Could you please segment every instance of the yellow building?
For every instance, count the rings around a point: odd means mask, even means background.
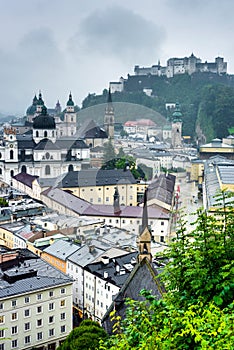
[[[191,163],[191,168],[190,179],[191,181],[195,181],[201,184],[203,179],[204,166],[204,162],[205,161],[197,159],[199,160],[192,160]]]
[[[234,148],[233,144],[229,143],[229,144],[224,143],[223,141],[217,138],[210,141],[212,142],[204,145],[201,145],[199,151],[199,158],[202,159],[208,159],[213,156],[218,155],[220,155],[229,159],[234,159]]]
[[[120,197],[120,205],[135,206],[137,205],[137,189],[139,185],[130,170],[118,169],[109,170],[95,169],[89,169],[87,170],[75,171],[67,173],[57,186],[62,189],[68,191],[74,195],[93,204],[106,204],[104,205],[112,204],[115,189],[117,186]]]

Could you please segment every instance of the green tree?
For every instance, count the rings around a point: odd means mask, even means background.
[[[93,350],[98,349],[98,346],[100,339],[104,339],[108,336],[107,335],[103,328],[100,326],[98,322],[96,322],[89,320],[85,320],[81,322],[80,326],[71,331],[71,332],[61,346],[58,347],[57,350]]]
[[[163,300],[158,300],[147,290],[140,293],[146,298],[142,302],[129,300],[125,320],[116,319],[115,329],[116,334],[100,345],[100,349],[105,350],[123,349],[158,350],[177,349],[186,350],[233,349],[234,339],[233,325],[234,317],[234,220],[232,195],[222,191],[217,197],[217,204],[213,215],[209,215],[202,209],[198,209],[198,217],[194,231],[188,235],[186,231],[186,222],[183,216],[179,221],[179,227],[169,248],[160,258],[165,259],[166,267],[159,277],[164,281],[167,291]]]
[[[110,161],[111,161],[116,158],[116,155],[113,144],[111,140],[108,140],[107,144],[106,142],[105,145],[105,151],[103,156],[104,162],[104,164]]]
[[[4,198],[0,198],[0,207],[7,207],[8,205],[8,203],[6,199]]]

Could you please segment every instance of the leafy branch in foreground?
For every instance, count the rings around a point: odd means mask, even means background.
[[[140,293],[145,297],[144,301],[127,300],[126,318],[122,321],[118,320],[117,327],[118,333],[99,345],[101,350],[113,349],[166,350],[170,349],[181,350],[202,349],[206,350],[213,349],[219,350],[228,349],[233,349],[234,339],[234,331],[233,327],[234,321],[234,255],[233,251],[234,245],[234,239],[233,230],[234,226],[233,201],[229,194],[222,192],[217,198],[219,204],[212,215],[201,209],[197,211],[198,216],[194,231],[187,234],[183,217],[176,236],[169,248],[163,255],[167,264],[160,277],[165,283],[167,290],[163,300],[158,300],[147,290]]]

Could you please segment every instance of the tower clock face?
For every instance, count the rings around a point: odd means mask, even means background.
[[[13,148],[13,144],[10,144],[10,148]]]

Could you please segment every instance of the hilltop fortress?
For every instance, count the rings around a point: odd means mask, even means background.
[[[219,76],[227,74],[227,62],[224,62],[224,58],[220,57],[216,57],[214,62],[203,62],[192,53],[189,57],[178,58],[174,57],[167,60],[167,66],[161,66],[160,61],[155,65],[150,66],[152,67],[141,67],[137,64],[134,68],[134,75],[137,76],[158,76],[156,77],[164,76],[168,78],[172,78],[176,75],[183,74],[187,74],[191,75],[195,73],[211,73],[219,75]],[[110,82],[110,87],[111,93],[124,91],[124,86],[127,79],[125,79],[122,76],[118,82]],[[129,74],[127,78],[131,77]]]

